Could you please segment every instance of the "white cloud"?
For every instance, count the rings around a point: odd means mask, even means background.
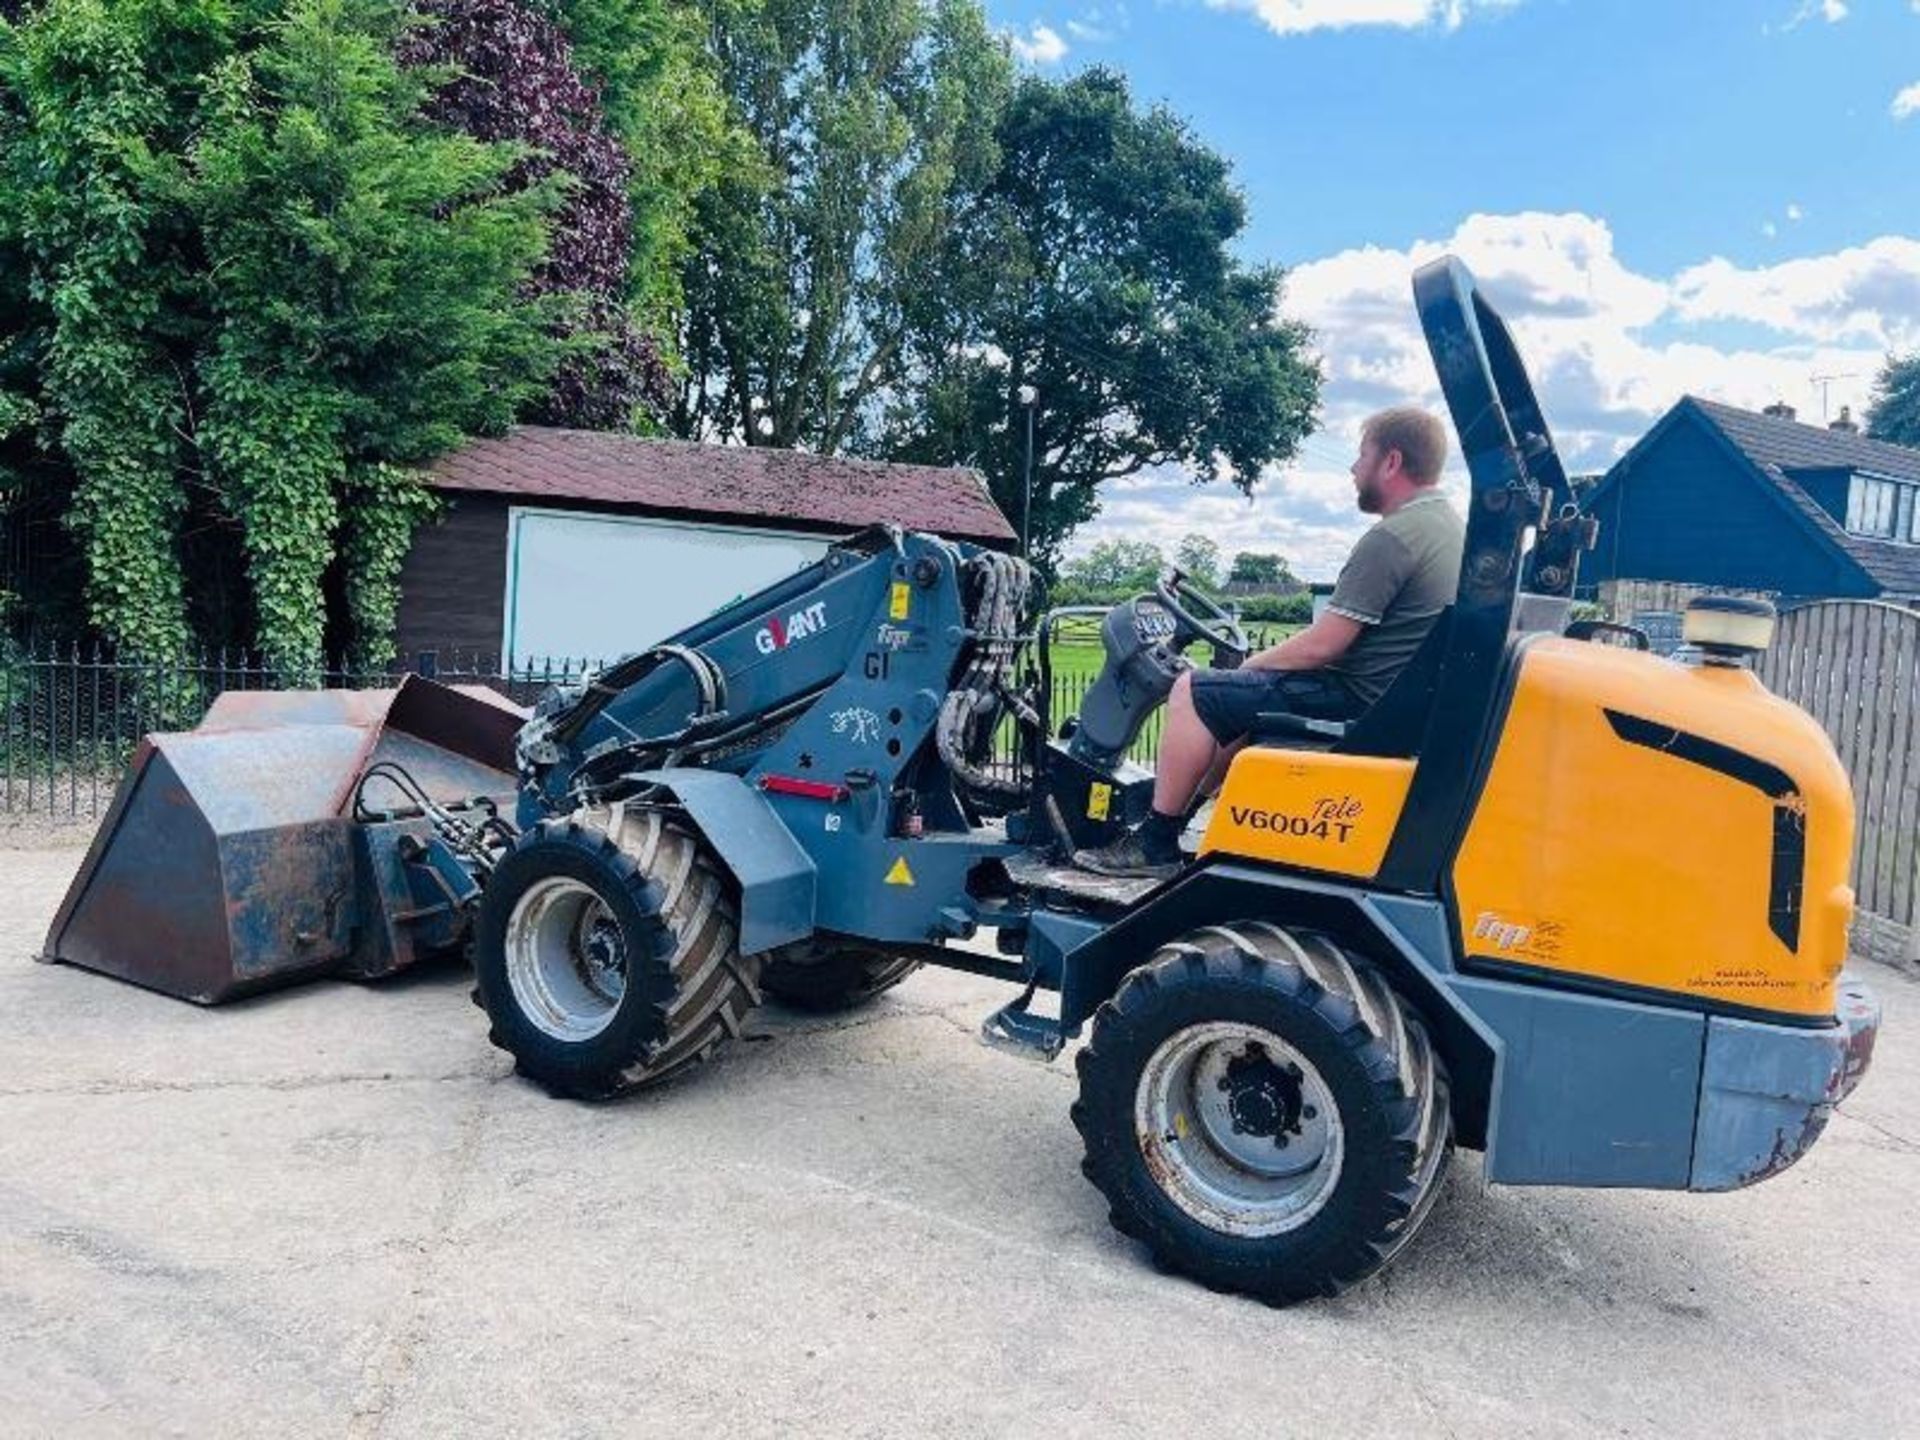
[[[1683,321],[1753,321],[1790,335],[1827,343],[1864,345],[1905,350],[1920,344],[1920,240],[1889,236],[1837,252],[1748,269],[1718,257],[1685,269],[1675,276],[1671,286],[1674,314]]]
[[[1777,236],[1778,230],[1774,222],[1770,220],[1762,222],[1760,229],[1763,235],[1768,238],[1773,238]]]
[[[1903,120],[1916,113],[1920,113],[1920,81],[1907,86],[1897,93],[1890,106],[1891,115],[1897,120]],[[1915,9],[1920,9],[1918,4]]]
[[[1210,8],[1251,12],[1276,33],[1283,35],[1365,26],[1412,28],[1441,25],[1448,29],[1458,28],[1473,11],[1511,8],[1524,0],[1205,0]]]
[[[1800,222],[1804,217],[1804,211],[1799,204],[1790,202],[1785,208],[1785,218],[1791,222]]]
[[[1068,52],[1069,45],[1058,33],[1046,24],[1036,22],[1027,37],[1013,32],[1008,38],[1015,57],[1027,63],[1042,66],[1049,66],[1059,63]]]
[[[1177,475],[1139,478],[1126,492],[1111,491],[1102,515],[1075,537],[1075,549],[1118,535],[1152,540],[1170,551],[1182,534],[1204,529],[1230,554],[1239,549],[1279,549],[1309,577],[1329,578],[1362,528],[1346,472],[1364,416],[1389,403],[1443,404],[1409,294],[1416,266],[1447,252],[1462,258],[1515,333],[1565,462],[1575,472],[1604,470],[1685,393],[1755,408],[1783,399],[1817,423],[1821,396],[1811,377],[1834,376],[1828,402],[1863,411],[1871,381],[1888,351],[1920,348],[1920,239],[1890,236],[1828,254],[1751,267],[1715,257],[1665,276],[1633,270],[1620,257],[1606,222],[1577,212],[1471,216],[1444,240],[1420,240],[1404,248],[1360,247],[1300,265],[1289,274],[1281,309],[1315,327],[1326,374],[1321,427],[1295,464],[1264,476],[1251,502],[1222,485],[1194,488]]]
[[[1792,31],[1817,15],[1829,24],[1836,24],[1848,18],[1849,7],[1845,0],[1804,0],[1804,2],[1783,27],[1783,31]]]

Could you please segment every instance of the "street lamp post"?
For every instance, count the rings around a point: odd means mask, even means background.
[[[1030,546],[1034,441],[1034,414],[1038,396],[1037,391],[1031,384],[1018,387],[1017,399],[1025,411],[1026,435],[1021,532],[1021,552],[1023,558],[1030,559]]]

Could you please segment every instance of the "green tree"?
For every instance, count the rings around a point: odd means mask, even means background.
[[[1920,353],[1903,358],[1889,357],[1876,378],[1868,415],[1867,434],[1875,438],[1912,446],[1920,446]]]
[[[22,197],[5,168],[23,121],[17,96],[4,81],[8,70],[0,67],[0,514],[16,498],[36,457],[37,393],[43,368],[45,329],[43,307],[36,306],[30,286],[32,268],[27,254]],[[4,66],[11,49],[12,33],[0,18],[0,66]]]
[[[697,203],[679,346],[687,377],[671,426],[681,435],[835,451],[852,439],[874,397],[909,379],[909,337],[945,299],[950,279],[940,267],[958,260],[948,234],[995,168],[994,131],[1012,75],[1005,46],[991,34],[978,0],[705,0],[713,55],[731,114],[754,144]]]
[[[1220,546],[1209,536],[1192,532],[1181,539],[1175,551],[1175,564],[1193,581],[1205,588],[1217,588],[1220,583]]]
[[[1032,77],[1019,84],[999,129],[1000,168],[975,210],[955,226],[939,304],[914,336],[913,384],[895,391],[878,448],[900,458],[978,466],[1007,514],[1020,513],[1026,429],[1017,416],[1023,386],[1036,389],[1033,549],[1043,568],[1053,565],[1065,536],[1096,513],[1100,485],[1150,468],[1180,467],[1200,482],[1220,476],[1249,492],[1266,466],[1290,458],[1313,424],[1320,379],[1303,327],[1276,317],[1280,269],[1241,264],[1231,252],[1247,215],[1226,163],[1168,111],[1136,109],[1121,76],[1097,68],[1060,83]]]
[[[210,119],[192,154],[196,204],[208,260],[213,329],[198,366],[207,395],[198,440],[245,532],[260,643],[270,662],[290,677],[317,674],[324,640],[323,577],[331,561],[350,471],[387,462],[421,459],[451,447],[464,431],[504,429],[518,403],[535,397],[552,356],[538,309],[515,298],[544,249],[541,211],[552,189],[498,194],[516,152],[417,124],[425,86],[391,56],[391,8],[374,0],[295,0],[256,52],[223,62],[209,101]],[[360,659],[384,659],[392,614],[361,607],[352,618]],[[389,497],[389,515],[417,515],[384,474],[373,492]],[[348,594],[363,600],[376,593],[349,575]],[[349,511],[360,526],[374,518],[358,505]]]
[[[1167,567],[1164,552],[1150,542],[1117,539],[1097,543],[1084,553],[1066,561],[1060,572],[1062,587],[1091,600],[1102,600],[1151,589]]]
[[[1299,584],[1286,561],[1280,554],[1267,552],[1240,552],[1235,555],[1228,576],[1229,583],[1260,585],[1278,587]]]
[[[47,0],[0,34],[0,404],[0,466],[28,464],[69,477],[69,521],[83,542],[88,620],[131,658],[170,657],[191,641],[179,550],[181,525],[242,533],[258,642],[289,677],[317,671],[325,619],[321,579],[339,543],[360,654],[383,659],[396,559],[424,502],[416,483],[391,466],[444,451],[469,430],[501,429],[546,376],[553,358],[540,311],[520,297],[544,244],[543,191],[503,199],[500,185],[519,152],[436,130],[421,119],[419,83],[391,58],[406,11],[394,0]]]
[[[30,429],[33,418],[32,403],[22,395],[0,388],[0,534],[4,533],[10,511],[22,500],[25,483],[21,463],[26,447],[22,444],[21,433]],[[3,661],[7,642],[6,627],[19,598],[7,589],[0,587],[0,661]]]
[[[682,272],[691,252],[696,200],[723,175],[751,165],[754,141],[731,117],[706,43],[710,28],[703,6],[695,0],[548,0],[548,7],[570,36],[578,69],[598,91],[608,125],[622,139],[631,162],[632,300],[641,319],[655,330],[670,331],[682,299]]]
[[[133,658],[171,657],[186,649],[189,635],[177,540],[187,501],[190,319],[196,235],[178,181],[177,158],[188,137],[199,78],[228,42],[233,12],[216,0],[49,0],[17,25],[0,30],[0,91],[6,95],[0,194],[26,283],[7,349],[34,351],[49,437],[72,466],[74,482],[69,519],[88,557],[85,603],[91,622]]]

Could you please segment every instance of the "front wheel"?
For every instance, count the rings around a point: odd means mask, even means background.
[[[1277,1304],[1334,1294],[1376,1272],[1412,1237],[1438,1194],[1452,1140],[1447,1075],[1418,1018],[1371,965],[1320,935],[1249,922],[1200,930],[1162,949],[1101,1008],[1079,1062],[1080,1096],[1072,1115],[1085,1144],[1084,1173],[1107,1197],[1114,1226],[1147,1244],[1159,1262],[1216,1288],[1244,1291]]]
[[[476,928],[474,956],[480,998],[491,1019],[490,1039],[514,1056],[519,1070],[557,1093],[583,1098],[607,1098],[656,1083],[705,1058],[740,1026],[758,1000],[758,958],[740,955],[738,912],[731,881],[694,832],[655,811],[585,809],[527,833],[490,878]]]

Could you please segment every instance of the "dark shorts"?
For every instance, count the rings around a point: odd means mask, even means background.
[[[1286,712],[1313,719],[1348,720],[1356,717],[1364,707],[1338,678],[1317,671],[1223,670],[1197,668],[1191,672],[1192,698],[1199,718],[1220,745],[1243,739],[1254,727],[1258,715],[1269,712]]]

